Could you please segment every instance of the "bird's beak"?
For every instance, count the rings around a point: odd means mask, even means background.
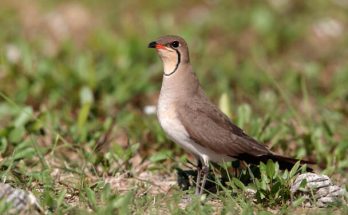
[[[157,42],[155,41],[151,42],[150,42],[148,46],[148,48],[156,48]]]
[[[156,42],[157,41],[152,41],[154,42],[150,42],[148,46],[148,48],[165,49],[165,46]]]

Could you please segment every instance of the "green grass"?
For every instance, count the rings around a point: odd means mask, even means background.
[[[329,175],[336,183],[347,187],[348,111],[348,74],[347,33],[348,7],[339,1],[318,0],[314,3],[309,1],[280,1],[286,4],[271,4],[278,1],[188,1],[184,3],[164,1],[129,1],[125,2],[103,1],[87,1],[71,3],[67,1],[3,1],[0,5],[0,181],[34,192],[45,211],[56,214],[125,214],[130,213],[210,214],[215,212],[224,214],[317,213],[348,213],[347,206],[336,206],[324,210],[306,209],[289,204],[286,189],[275,189],[274,184],[288,185],[294,178],[289,176],[281,178],[285,172],[278,172],[273,163],[261,167],[260,183],[242,184],[232,177],[225,186],[218,182],[219,192],[202,199],[192,195],[192,190],[182,191],[176,183],[176,169],[193,169],[186,161],[194,159],[166,138],[154,115],[146,115],[143,110],[146,105],[155,105],[161,83],[162,65],[155,52],[147,49],[147,43],[162,35],[175,34],[183,36],[189,44],[192,63],[203,86],[212,101],[230,114],[231,118],[249,134],[270,146],[272,150],[285,155],[317,161],[316,172]],[[259,200],[255,203],[244,195],[244,187],[257,186]],[[184,198],[192,197],[192,202],[183,208]]]

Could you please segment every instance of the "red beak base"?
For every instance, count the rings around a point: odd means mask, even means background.
[[[164,49],[166,49],[166,46],[163,45],[156,42],[157,41],[152,41],[154,42],[149,43],[148,48]]]
[[[158,49],[165,49],[166,47],[164,45],[160,44],[156,44],[155,48]]]

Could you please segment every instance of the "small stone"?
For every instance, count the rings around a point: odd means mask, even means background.
[[[301,182],[306,179],[307,183],[305,187],[303,188],[302,192],[310,192],[311,190],[315,190],[323,187],[327,187],[331,185],[332,185],[332,183],[329,177],[325,175],[320,175],[313,173],[306,173],[298,176],[293,184],[290,189],[293,194],[299,190],[300,188]]]
[[[313,173],[306,173],[298,176],[295,181],[291,187],[291,191],[292,195],[304,196],[306,200],[303,205],[305,207],[314,207],[312,206],[321,207],[326,207],[333,203],[338,201],[343,200],[343,196],[345,196],[347,192],[344,188],[334,185],[329,177],[325,175],[320,175]],[[300,188],[301,182],[304,180],[308,181],[304,188]]]
[[[1,200],[11,205],[11,207],[9,211],[8,210],[8,214],[44,214],[44,213],[38,202],[36,198],[32,193],[25,191],[24,190],[11,187],[9,184],[0,183],[0,200]]]
[[[245,194],[247,198],[252,199],[254,200],[256,195],[256,191],[255,190],[250,188],[246,188],[245,193]]]
[[[7,59],[10,63],[14,64],[18,63],[21,59],[22,58],[22,54],[20,50],[16,45],[12,44],[8,44],[6,47],[6,53]]]
[[[342,188],[336,185],[332,185],[332,186],[320,188],[317,192],[318,193],[316,193],[318,197],[326,197],[324,196],[332,197],[343,196],[345,192],[346,191]]]
[[[154,105],[148,105],[146,106],[145,106],[143,110],[146,115],[151,115],[156,114],[157,110],[156,106]]]

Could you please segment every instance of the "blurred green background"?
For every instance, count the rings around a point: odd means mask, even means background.
[[[170,172],[185,157],[185,153],[166,138],[154,115],[144,114],[144,108],[156,104],[162,78],[162,64],[154,51],[147,49],[147,44],[162,35],[173,34],[183,36],[189,44],[192,63],[203,87],[211,99],[229,114],[235,122],[250,134],[269,145],[273,150],[286,155],[318,161],[317,170],[333,176],[343,184],[347,184],[348,112],[348,0],[327,0],[305,1],[301,0],[233,1],[216,0],[196,1],[142,1],[138,0],[122,1],[66,1],[0,0],[0,139],[1,177],[21,186],[35,188],[37,184],[49,183],[54,187],[53,168],[63,169],[89,167],[112,174],[128,168],[123,165],[136,156],[140,160],[129,165],[139,165],[149,158],[150,164],[144,168]],[[45,170],[49,179],[35,175]]]

